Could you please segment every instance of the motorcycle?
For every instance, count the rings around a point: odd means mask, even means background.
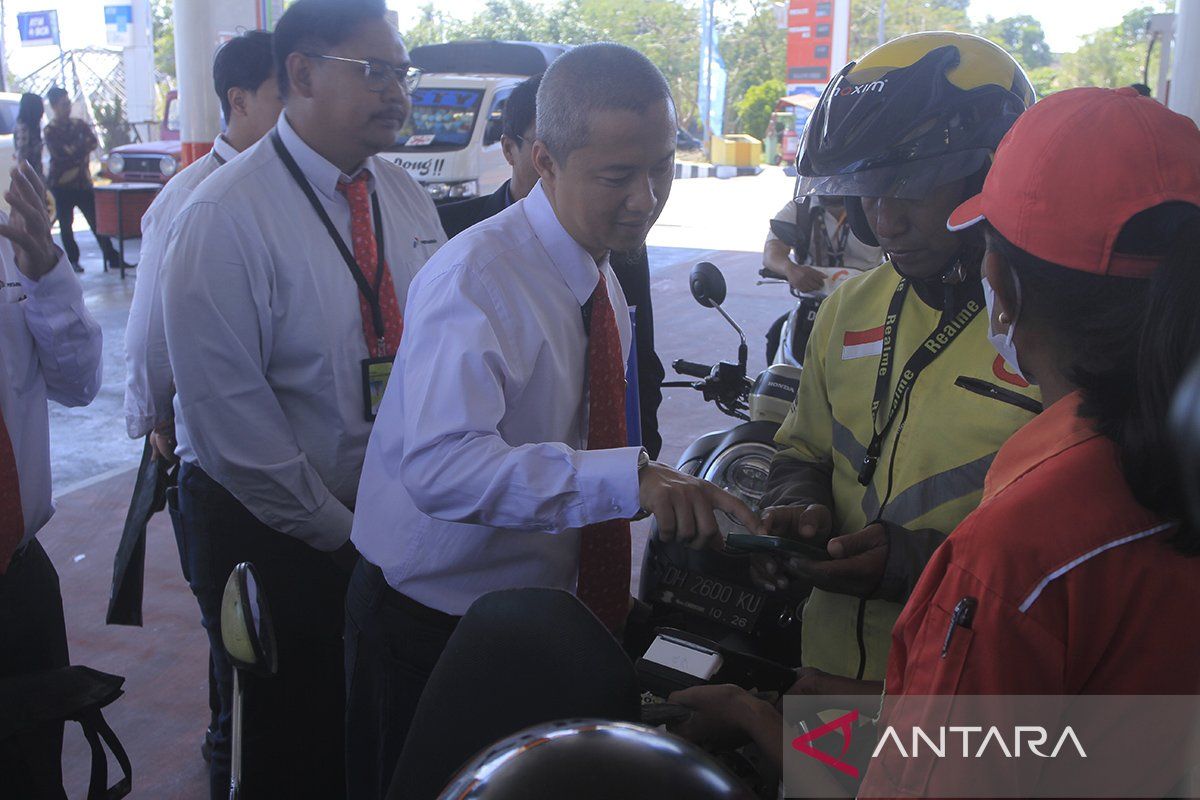
[[[785,664],[799,664],[799,602],[794,594],[786,599],[754,588],[749,578],[750,553],[733,548],[698,551],[676,544],[659,542],[656,535],[649,540],[644,554],[639,596],[650,606],[652,626],[677,628],[713,640],[725,648]],[[663,387],[693,388],[725,414],[740,421],[731,428],[707,433],[689,444],[676,465],[681,472],[708,480],[756,509],[765,491],[771,461],[777,450],[773,438],[795,399],[802,368],[788,364],[774,364],[752,380],[747,376],[747,345],[744,331],[722,307],[727,291],[724,277],[715,265],[702,261],[690,272],[690,287],[694,298],[704,307],[715,308],[740,336],[737,363],[722,361],[712,366],[681,360],[673,362],[673,370],[693,380],[666,382]],[[731,519],[718,515],[724,533],[740,532],[739,526]]]

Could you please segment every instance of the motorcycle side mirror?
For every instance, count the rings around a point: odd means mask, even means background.
[[[690,286],[693,296],[699,304],[705,307],[712,308],[720,305],[725,301],[727,292],[726,282],[719,268],[709,262],[700,262],[693,267],[690,273]]]
[[[265,594],[261,591],[256,571],[250,562],[241,562],[231,572],[223,594],[221,609],[221,631],[223,646],[232,664],[237,668],[265,676],[275,675],[278,668],[278,656],[272,620]]]

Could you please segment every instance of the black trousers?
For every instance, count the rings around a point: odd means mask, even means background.
[[[261,523],[237,499],[195,465],[183,463],[179,479],[179,513],[191,587],[199,603],[202,622],[207,632],[221,708],[210,768],[210,789],[213,800],[229,797],[233,671],[223,648],[220,630],[220,605],[229,574],[240,561],[253,562],[273,620],[279,658],[279,673],[271,677],[244,675],[243,795],[247,797],[338,798],[345,795],[343,633],[345,596],[349,576],[326,554]]]
[[[421,693],[459,619],[424,607],[396,592],[387,584],[380,569],[361,558],[353,574],[347,595],[345,632],[347,797],[351,800],[380,800],[385,797]]]
[[[93,189],[56,188],[51,190],[56,204],[56,217],[60,226],[60,234],[63,248],[70,263],[77,266],[80,256],[80,251],[74,237],[72,226],[74,212],[77,207],[83,214],[94,235],[96,231],[95,200]],[[106,265],[119,266],[119,255],[109,237],[96,235],[96,239],[103,253]]]
[[[167,479],[170,481],[166,491],[166,504],[181,561],[182,575],[191,587],[190,568],[179,507],[177,476]],[[219,725],[221,706],[214,663],[210,652],[208,678],[210,718],[205,734],[205,743],[208,747],[210,754]]]
[[[0,576],[0,678],[64,667],[69,664],[67,641],[58,575],[40,543],[35,539],[18,553],[4,575]],[[45,798],[66,799],[62,784],[61,760],[64,723],[58,722],[25,732],[0,744],[0,795],[41,800]]]

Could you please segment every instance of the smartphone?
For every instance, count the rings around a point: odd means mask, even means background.
[[[830,556],[825,548],[818,545],[798,540],[766,535],[760,535],[737,533],[730,533],[726,538],[726,545],[733,548],[757,552],[770,552],[782,555],[794,555],[814,560],[831,560]]]
[[[663,703],[644,704],[641,709],[641,719],[642,723],[653,727],[678,724],[686,721],[692,717],[693,713],[691,709],[681,705],[663,702]]]

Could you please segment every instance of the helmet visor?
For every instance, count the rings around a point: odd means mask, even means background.
[[[989,163],[990,152],[982,148],[973,150],[954,152],[923,159],[886,165],[854,172],[828,175],[799,176],[796,187],[796,198],[814,195],[826,195],[864,197],[887,197],[915,200],[924,199],[937,187],[975,175]]]

